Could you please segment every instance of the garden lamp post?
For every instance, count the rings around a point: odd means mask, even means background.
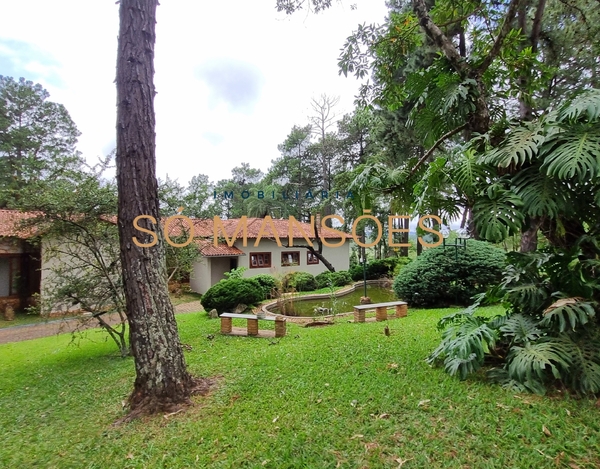
[[[470,236],[467,230],[463,228],[456,230],[457,237],[454,243],[450,244],[445,241],[450,235],[451,232],[449,228],[445,226],[443,226],[440,232],[441,236],[442,234],[444,250],[445,250],[447,246],[455,248],[455,261],[458,265],[458,248],[466,250],[467,240]],[[458,290],[455,290],[455,302],[458,303]]]
[[[363,266],[363,273],[364,293],[364,297],[367,297],[367,292],[366,271],[366,264],[367,262],[365,249],[366,248],[362,247],[362,258],[359,258],[359,262],[361,262]]]
[[[455,261],[458,262],[458,248],[466,250],[467,240],[470,236],[467,230],[463,228],[456,229],[457,237],[454,243],[450,244],[445,241],[449,238],[451,231],[447,226],[443,226],[440,232],[441,236],[442,234],[443,242],[444,251],[447,247],[455,247]]]

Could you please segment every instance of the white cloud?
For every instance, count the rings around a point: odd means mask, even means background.
[[[231,168],[245,161],[266,171],[271,160],[279,156],[276,145],[283,141],[294,124],[306,124],[311,99],[324,93],[340,96],[339,113],[351,111],[358,84],[354,79],[338,76],[337,59],[344,40],[360,22],[381,22],[386,12],[384,1],[358,0],[356,11],[340,4],[318,15],[298,13],[289,17],[275,11],[275,0],[256,2],[237,0],[226,2],[204,2],[181,0],[177,2],[164,2],[158,7],[155,67],[157,130],[157,171],[160,178],[168,174],[184,183],[197,173],[207,174],[213,181],[229,177]],[[20,41],[53,58],[51,65],[34,57],[12,67],[22,67],[21,74],[44,85],[51,94],[51,99],[65,105],[81,131],[79,148],[90,161],[104,154],[114,145],[116,114],[115,70],[118,26],[118,6],[111,1],[48,0],[31,0],[27,2],[9,2],[0,18],[0,61],[16,51],[6,51],[6,40]],[[49,72],[58,76],[61,80],[53,80]]]

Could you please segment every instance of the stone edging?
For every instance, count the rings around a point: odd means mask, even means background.
[[[339,313],[335,315],[306,317],[294,316],[288,316],[274,313],[268,310],[269,307],[277,306],[278,302],[277,301],[273,301],[264,305],[263,304],[260,310],[268,317],[275,317],[282,316],[289,322],[300,324],[304,324],[316,320],[322,320],[331,319],[335,317],[342,317],[352,315],[354,312]],[[364,282],[360,281],[348,286],[341,290],[335,292],[336,298],[349,294],[364,286]],[[322,299],[328,299],[331,295],[328,293],[324,293],[320,294],[310,294],[294,298],[295,301]],[[391,281],[389,279],[366,280],[367,285],[381,285]]]

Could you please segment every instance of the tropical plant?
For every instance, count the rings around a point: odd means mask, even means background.
[[[600,330],[597,317],[600,286],[597,276],[599,248],[598,236],[585,235],[579,239],[571,249],[549,247],[538,252],[509,254],[510,262],[499,286],[490,290],[467,309],[443,318],[437,327],[444,330],[441,343],[428,359],[432,363],[443,359],[446,371],[463,379],[487,363],[496,365],[487,372],[490,378],[508,388],[544,394],[551,384],[559,384],[581,394],[596,394],[600,392]],[[501,298],[508,309],[506,315],[489,319],[475,314],[482,301],[493,301]],[[595,257],[589,258],[583,253],[590,250],[594,246]]]

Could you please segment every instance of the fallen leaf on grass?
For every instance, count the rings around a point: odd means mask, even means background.
[[[364,438],[364,435],[362,434],[356,434],[349,439],[351,440],[359,438],[360,440],[360,438]]]
[[[352,400],[350,404],[352,407],[356,407],[356,406],[358,402],[357,400],[353,400],[353,402]]]
[[[279,418],[279,416],[277,416],[272,420],[272,423],[278,422],[277,421]]]
[[[132,453],[128,453],[130,454],[127,454],[126,459],[130,459],[130,460],[134,459],[134,455]]]
[[[423,399],[425,400],[421,400],[418,404],[418,407],[427,407],[429,405],[430,401],[430,399]]]
[[[573,463],[569,463],[569,467],[572,469],[582,469],[577,464]]]
[[[395,461],[399,463],[398,469],[402,468],[403,465],[407,462],[413,459],[413,458],[408,459],[404,460],[401,458],[396,458]]]
[[[499,408],[501,408],[505,410],[510,410],[510,407],[500,403],[498,403],[495,405]]]
[[[571,416],[571,412],[567,409],[565,409],[568,416]]]
[[[162,416],[166,419],[167,419],[171,416],[175,415],[183,411],[185,409],[180,409],[176,411],[171,413],[165,414]]]
[[[370,452],[368,451],[373,450],[379,447],[379,444],[375,442],[370,442],[372,443],[365,443],[365,452]]]
[[[387,419],[391,416],[390,415],[386,413],[383,413],[378,416],[379,419]]]
[[[543,434],[544,433],[547,437],[551,437],[552,435],[552,434],[549,430],[544,424],[542,427]]]
[[[265,466],[268,462],[270,460],[265,460],[262,462],[262,466]]]

